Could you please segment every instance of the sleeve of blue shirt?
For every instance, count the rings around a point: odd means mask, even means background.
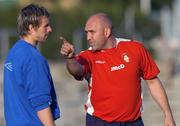
[[[51,91],[52,85],[50,79],[50,74],[48,70],[48,66],[45,59],[40,56],[41,57],[37,57],[37,56],[35,57],[31,57],[29,61],[25,67],[26,67],[25,74],[27,74],[26,79],[27,83],[26,81],[25,87],[28,94],[28,98],[31,103],[31,104],[35,109],[37,111],[44,109],[50,106],[52,101],[51,96]]]

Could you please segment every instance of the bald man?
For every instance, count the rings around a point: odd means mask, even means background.
[[[160,71],[154,61],[150,55],[141,43],[137,41],[119,38],[115,37],[112,32],[112,22],[106,14],[102,13],[97,14],[93,15],[86,21],[85,30],[89,44],[89,49],[83,51],[76,55],[75,52],[74,46],[62,38],[64,42],[61,48],[60,53],[66,58],[67,68],[69,72],[74,78],[78,80],[82,80],[85,78],[88,82],[89,91],[88,92],[88,99],[85,105],[86,113],[86,126],[144,126],[143,122],[141,118],[142,107],[141,90],[141,79],[144,79],[146,81],[152,95],[152,96],[159,105],[163,111],[165,117],[164,122],[165,126],[175,126],[175,124],[169,104],[167,96],[159,78],[157,77]]]

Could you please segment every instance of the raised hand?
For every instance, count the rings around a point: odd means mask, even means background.
[[[73,45],[68,42],[65,38],[61,36],[59,39],[62,41],[63,41],[63,43],[60,50],[61,55],[65,57],[66,59],[70,59],[74,58],[75,54],[75,50]]]

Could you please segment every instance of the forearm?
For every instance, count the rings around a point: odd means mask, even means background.
[[[37,112],[37,114],[39,118],[44,126],[55,126],[55,125],[51,111],[50,107],[46,108]]]
[[[167,95],[164,88],[163,87],[161,81],[160,82],[159,78],[155,78],[151,80],[147,80],[148,86],[150,90],[152,96],[159,105],[160,106],[164,113],[164,125],[167,126],[174,126],[176,125],[172,114],[171,109],[169,104]]]
[[[162,85],[161,81],[157,78],[151,80],[147,80],[148,86],[150,90],[151,94],[154,99],[159,105],[163,111],[165,115],[166,116],[170,114],[170,115],[172,114],[171,111],[167,96],[167,95]]]
[[[66,59],[66,62],[67,68],[70,74],[76,77],[79,76],[83,76],[85,72],[84,67],[84,66],[80,64],[73,58],[71,59]]]

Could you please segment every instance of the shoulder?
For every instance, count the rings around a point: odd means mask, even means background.
[[[11,49],[10,52],[14,54],[15,55],[25,56],[23,55],[27,56],[31,51],[31,49],[29,44],[25,44],[27,43],[22,40],[18,40]]]
[[[41,60],[41,59],[43,60],[44,59],[42,55],[41,56],[40,52],[36,49],[37,48],[27,43],[22,40],[18,40],[20,41],[17,41],[13,47],[12,47],[10,51],[11,55],[15,58],[17,58],[17,60],[22,61],[37,60]]]
[[[144,48],[144,46],[142,42],[135,40],[120,38],[116,38],[117,44],[118,47],[122,47],[131,48],[138,48],[136,49],[140,48]]]
[[[89,48],[87,49],[82,51],[77,55],[80,56],[88,56],[93,54],[93,51],[92,53],[91,48]]]

